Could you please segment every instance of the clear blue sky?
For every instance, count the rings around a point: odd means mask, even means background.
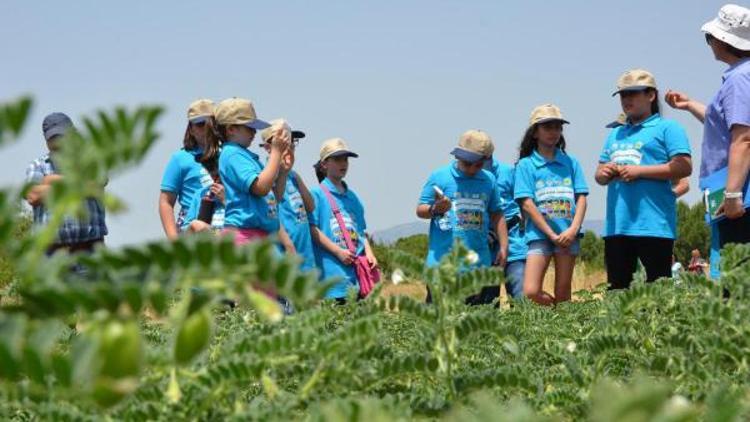
[[[31,92],[37,101],[33,116],[21,141],[1,151],[0,186],[21,183],[27,163],[46,151],[40,129],[43,116],[51,111],[66,111],[74,120],[101,107],[158,103],[168,108],[159,126],[162,138],[141,166],[112,180],[108,188],[127,202],[129,211],[109,218],[111,246],[161,237],[157,200],[162,171],[171,153],[181,146],[187,105],[194,99],[238,96],[253,99],[260,118],[284,117],[309,135],[298,150],[297,169],[310,185],[321,140],[340,135],[361,155],[351,164],[348,181],[365,203],[370,232],[417,219],[413,214],[420,188],[431,170],[451,160],[449,154],[463,130],[480,128],[492,135],[500,161],[513,162],[532,107],[549,101],[558,104],[572,124],[565,129],[570,152],[582,162],[591,190],[588,219],[603,219],[606,192],[592,180],[597,158],[608,130],[603,127],[619,113],[619,100],[610,96],[618,76],[627,69],[641,66],[654,72],[661,89],[679,88],[706,102],[718,88],[724,65],[714,61],[699,29],[725,3],[711,0],[629,1],[370,1],[196,2],[8,1],[0,14],[1,100]],[[698,166],[702,128],[689,114],[669,110],[666,114],[685,125]],[[698,200],[695,175],[688,201]]]

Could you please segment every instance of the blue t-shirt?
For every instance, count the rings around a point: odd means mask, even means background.
[[[343,218],[346,228],[356,248],[356,253],[359,257],[364,254],[364,244],[366,225],[363,205],[356,193],[347,187],[345,193],[340,193],[330,180],[326,178],[322,182],[329,190],[334,198]],[[359,289],[354,265],[347,266],[343,264],[333,255],[320,245],[314,245],[322,270],[321,278],[326,279],[338,277],[343,278],[326,293],[326,298],[345,298],[349,289]],[[320,186],[316,186],[311,191],[315,204],[315,209],[310,215],[311,223],[320,229],[323,234],[342,249],[348,249],[345,239],[327,198]]]
[[[213,179],[203,165],[195,159],[202,154],[202,149],[193,149],[189,150],[181,149],[173,154],[168,163],[163,175],[160,190],[171,193],[175,195],[180,206],[180,210],[177,218],[176,225],[180,229],[190,222],[186,218],[197,192],[203,190],[203,188],[211,186]]]
[[[500,162],[493,158],[489,169],[496,178],[502,210],[505,218],[506,222],[516,217],[520,217],[520,208],[514,198],[514,176],[515,170],[512,166]],[[519,222],[508,230],[509,244],[509,249],[507,262],[511,262],[526,259],[528,249],[524,236],[523,225]],[[496,256],[497,249],[490,252]]]
[[[272,190],[264,198],[252,194],[250,188],[264,168],[257,155],[241,145],[233,142],[226,142],[219,159],[219,172],[225,188],[225,226],[246,229],[260,229],[272,234],[279,230],[279,222],[275,197]]]
[[[206,195],[211,186],[203,188],[194,195],[192,202],[185,217],[181,230],[183,231],[187,230],[191,222],[198,218],[202,199]],[[224,228],[224,224],[225,211],[224,204],[217,198],[213,198],[214,210],[210,224],[212,229],[218,231]]]
[[[285,194],[279,204],[279,217],[283,225],[296,249],[297,253],[303,260],[300,267],[304,272],[315,268],[315,257],[310,230],[310,225],[307,212],[298,187],[297,176],[295,172],[290,172],[287,178],[286,183]]]
[[[603,236],[621,235],[654,237],[675,239],[676,233],[676,198],[672,190],[671,180],[661,180],[640,178],[631,182],[625,182],[618,179],[613,180],[608,184],[606,221]],[[662,118],[656,114],[636,125],[626,124],[612,130],[606,141],[599,160],[600,163],[614,163],[624,165],[660,165],[668,162],[677,155],[690,155],[691,151],[688,139],[684,130],[677,122]]]
[[[434,171],[424,185],[418,203],[431,205],[436,201],[434,187],[437,186],[452,203],[451,209],[442,216],[432,218],[430,226],[428,252],[425,265],[435,266],[444,255],[450,252],[456,240],[461,240],[464,246],[476,252],[480,258],[474,267],[491,266],[493,261],[489,246],[490,213],[502,213],[502,209],[495,177],[488,171],[483,169],[473,176],[468,176],[458,169],[457,162],[455,161]]]
[[[548,160],[535,150],[531,155],[520,160],[516,167],[514,194],[514,199],[532,198],[535,205],[553,231],[559,234],[570,227],[576,212],[576,195],[588,195],[588,189],[582,169],[576,159],[556,148],[554,159]],[[526,243],[538,240],[546,240],[547,236],[534,224],[532,220],[527,218],[526,235]]]

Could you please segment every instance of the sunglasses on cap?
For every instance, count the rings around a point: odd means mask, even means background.
[[[293,147],[297,147],[299,143],[300,140],[296,138],[293,138],[291,141],[291,146]],[[264,147],[267,145],[270,145],[270,142],[267,142],[259,144],[259,146]]]

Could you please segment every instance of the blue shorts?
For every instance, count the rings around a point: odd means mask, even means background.
[[[551,241],[546,239],[544,240],[535,240],[528,243],[528,255],[541,255],[545,256],[558,255],[568,255],[577,256],[580,252],[580,243],[578,238],[567,248],[561,248],[557,246]]]

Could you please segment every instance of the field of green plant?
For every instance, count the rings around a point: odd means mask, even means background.
[[[131,420],[316,420],[335,421],[431,419],[464,420],[719,421],[749,419],[750,407],[750,246],[729,247],[723,254],[722,287],[698,276],[686,275],[678,286],[668,279],[652,284],[637,283],[627,292],[580,291],[578,301],[547,309],[523,302],[502,308],[464,306],[463,297],[502,277],[494,268],[459,274],[467,252],[459,247],[436,268],[424,269],[421,258],[395,249],[382,249],[391,268],[401,268],[408,278],[426,280],[432,287],[434,303],[428,306],[409,297],[371,298],[341,306],[319,301],[328,284],[297,271],[294,258],[276,256],[270,243],[259,243],[237,249],[230,240],[199,236],[120,249],[102,249],[90,257],[43,256],[54,227],[17,236],[22,220],[16,209],[22,188],[0,190],[0,252],[13,266],[13,280],[3,288],[0,310],[0,419],[9,420]],[[101,191],[106,179],[139,162],[155,141],[159,107],[98,113],[67,141],[59,159],[66,178],[54,185],[47,203],[57,222],[65,214],[79,212],[82,197],[102,197],[112,210],[119,202]],[[31,102],[23,100],[0,106],[0,144],[12,141],[22,131]],[[285,318],[278,304],[259,291],[259,287],[273,287],[293,303],[298,312]],[[73,263],[84,263],[90,271],[83,277],[68,270]],[[235,310],[221,303],[227,296],[238,300]]]

